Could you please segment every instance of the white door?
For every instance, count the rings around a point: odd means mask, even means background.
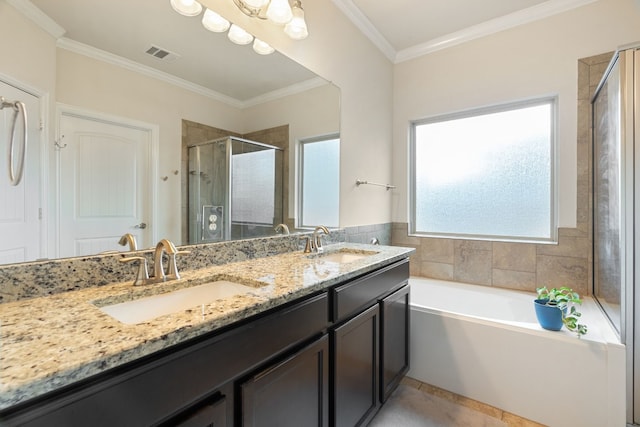
[[[128,250],[117,243],[125,233],[132,233],[136,238],[139,248],[148,248],[151,244],[151,231],[150,214],[152,206],[151,177],[151,131],[122,123],[63,111],[60,116],[59,131],[59,257],[78,256],[116,250]]]
[[[38,98],[13,86],[0,81],[0,96],[11,102],[18,100],[25,104],[27,113],[27,144],[23,177],[17,186],[11,186],[9,178],[9,161],[8,146],[11,140],[11,130],[15,112],[11,106],[0,110],[0,264],[31,261],[41,257],[41,234],[40,207],[41,195],[40,156],[41,145],[40,138],[40,103]],[[22,144],[22,118],[17,119],[15,144]],[[13,151],[19,158],[20,149],[16,146]],[[17,167],[17,159],[14,158],[14,171]]]

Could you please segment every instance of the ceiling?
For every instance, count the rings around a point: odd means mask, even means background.
[[[258,55],[248,46],[239,46],[228,41],[225,34],[211,33],[200,24],[200,17],[188,18],[173,11],[168,0],[7,0],[13,5],[35,15],[41,11],[55,23],[49,24],[60,37],[59,46],[87,53],[87,45],[99,49],[99,57],[162,77],[238,107],[253,105],[285,93],[321,84],[316,75],[278,53],[266,56]],[[365,0],[332,0],[336,6],[392,61],[396,63],[586,4],[597,0]],[[153,45],[178,55],[174,60],[160,61],[144,52]]]
[[[186,17],[174,12],[168,0],[30,0],[32,4],[55,22],[49,28],[59,25],[62,37],[59,41],[59,46],[78,51],[171,81],[239,107],[255,104],[290,88],[289,92],[322,84],[315,74],[279,53],[264,56],[256,54],[250,45],[241,46],[231,43],[224,34],[210,32],[200,24],[201,17]],[[174,60],[160,60],[145,53],[153,45],[178,55]],[[12,0],[12,4],[22,5],[30,3],[26,0]],[[87,48],[87,45],[99,49],[99,53]]]

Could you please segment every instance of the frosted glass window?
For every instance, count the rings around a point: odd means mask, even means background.
[[[548,241],[555,239],[554,206],[554,160],[555,98],[512,104],[412,123],[412,211],[411,234],[420,234],[505,240]]]
[[[304,227],[313,227],[319,225],[324,225],[328,227],[339,227],[339,155],[340,141],[338,137],[332,137],[325,139],[317,139],[300,142],[300,168],[299,172],[300,182],[299,226]]]

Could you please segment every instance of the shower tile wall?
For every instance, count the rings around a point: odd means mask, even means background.
[[[582,294],[591,294],[592,284],[592,239],[591,136],[590,100],[612,56],[612,52],[578,60],[577,185],[577,226],[573,228],[562,228],[558,230],[559,240],[557,245],[476,241],[456,239],[413,237],[408,235],[408,223],[394,223],[392,229],[392,245],[416,247],[417,251],[411,258],[411,275],[529,291],[541,286],[570,286]]]
[[[181,180],[181,198],[182,214],[181,234],[183,242],[188,242],[188,202],[187,198],[188,194],[188,145],[229,136],[234,136],[260,142],[279,147],[284,149],[284,176],[288,177],[289,166],[288,164],[289,126],[285,125],[244,134],[217,128],[183,119],[182,122],[182,152],[181,163],[182,167]],[[288,207],[288,181],[285,177],[283,188],[283,202],[281,206]],[[293,227],[293,223],[289,223],[288,226]]]

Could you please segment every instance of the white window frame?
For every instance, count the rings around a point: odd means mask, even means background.
[[[410,236],[460,239],[497,241],[527,243],[557,243],[558,206],[557,189],[557,165],[558,105],[558,96],[546,96],[538,98],[524,100],[478,108],[416,120],[410,122],[409,143],[409,225],[408,232]],[[432,123],[467,118],[494,113],[511,111],[548,103],[551,107],[550,152],[550,199],[549,238],[539,238],[519,236],[470,234],[458,233],[442,233],[416,230],[416,126]]]
[[[304,224],[303,211],[303,189],[304,169],[303,171],[304,152],[303,145],[308,144],[326,141],[336,139],[340,142],[340,133],[331,133],[318,136],[300,139],[298,140],[297,149],[297,180],[296,184],[297,188],[296,221],[296,228],[303,229],[311,229],[316,226],[321,225],[327,225],[325,224]],[[335,225],[331,225],[330,227],[339,227],[339,224]]]

